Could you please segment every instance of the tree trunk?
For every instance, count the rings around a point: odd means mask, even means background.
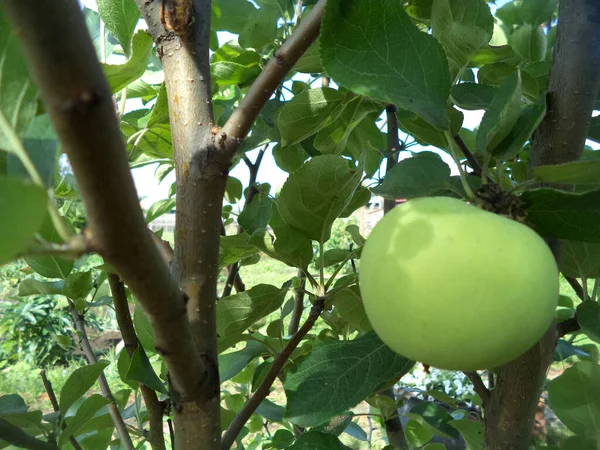
[[[600,2],[593,0],[562,0],[559,7],[559,21],[547,96],[547,114],[534,135],[531,156],[531,166],[557,164],[575,160],[582,155],[600,79]],[[499,369],[496,386],[491,392],[485,407],[485,448],[489,450],[528,450],[532,437],[534,417],[547,370],[552,361],[553,352],[558,338],[556,326],[552,325],[542,339],[531,350]],[[559,242],[548,242],[557,257]]]

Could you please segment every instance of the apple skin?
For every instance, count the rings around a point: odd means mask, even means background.
[[[437,368],[466,371],[493,368],[512,360],[532,347],[542,336],[552,322],[559,295],[559,278],[556,262],[548,246],[540,236],[525,225],[449,197],[429,197],[410,200],[389,212],[375,227],[367,239],[361,255],[359,274],[360,288],[366,313],[376,333],[392,349],[403,356]]]

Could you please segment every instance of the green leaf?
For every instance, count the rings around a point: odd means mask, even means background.
[[[280,195],[278,208],[282,219],[289,225],[299,230],[309,238],[322,243],[329,239],[333,222],[347,206],[361,182],[362,170],[352,169],[348,166],[348,161],[338,155],[324,155],[311,159],[295,172],[291,174],[283,186]]]
[[[4,264],[12,259],[20,252],[25,250],[32,242],[34,235],[42,226],[46,213],[47,196],[43,188],[20,179],[12,177],[0,177],[0,210],[3,218],[0,223],[0,264]]]
[[[139,386],[139,384],[128,378],[127,373],[131,364],[131,359],[128,354],[127,349],[123,348],[120,352],[118,356],[117,365],[117,369],[121,380],[133,389],[137,389]]]
[[[29,256],[24,258],[29,265],[34,271],[43,276],[49,278],[58,278],[65,279],[74,267],[74,261],[52,255],[50,256]],[[50,243],[58,244],[63,243],[48,214],[46,218],[39,232],[40,236],[46,241]],[[62,218],[66,223],[68,228],[73,228],[65,217]]]
[[[509,45],[494,46],[488,45],[488,46],[481,48],[471,60],[471,65],[474,67],[481,67],[496,63],[505,63],[514,68],[519,64],[520,58]],[[480,72],[478,72],[477,76],[480,83],[487,84],[480,77]]]
[[[577,319],[581,327],[581,330],[592,340],[596,342],[600,342],[600,304],[592,300],[587,300],[578,305],[577,310]]]
[[[63,287],[64,283],[62,280],[53,282],[47,282],[39,281],[35,279],[31,278],[26,278],[19,284],[18,293],[19,296],[42,295],[61,295],[63,292]]]
[[[249,363],[259,356],[269,356],[270,354],[268,348],[263,343],[255,341],[248,341],[245,348],[241,350],[219,355],[218,359],[219,363],[220,382],[222,383],[234,377],[249,365]]]
[[[582,278],[593,279],[600,278],[600,244],[595,244],[568,240],[563,242],[562,252],[559,264],[560,270],[565,276],[576,278]]]
[[[159,217],[171,211],[175,208],[176,202],[176,198],[170,198],[157,201],[151,205],[146,214],[146,223],[150,223],[155,220]]]
[[[278,110],[276,117],[277,126],[281,135],[281,147],[287,147],[297,143],[316,133],[320,130],[336,120],[343,109],[343,102],[345,95],[340,91],[328,88],[318,88],[304,91],[294,96],[291,100]]]
[[[370,202],[372,196],[371,191],[363,186],[359,186],[352,197],[349,202],[339,215],[340,218],[347,218],[351,216],[354,212],[365,205]]]
[[[404,432],[408,442],[415,447],[420,447],[424,445],[431,440],[434,435],[434,433],[430,428],[423,425],[415,420],[411,419],[406,423]]]
[[[361,426],[354,422],[350,422],[344,431],[347,434],[360,441],[364,442],[368,442],[368,436],[364,429]]]
[[[228,335],[238,334],[242,332],[258,320],[277,310],[282,304],[288,289],[280,289],[274,286],[266,284],[259,284],[246,291],[220,299],[217,305],[217,332],[222,337]]]
[[[244,64],[232,61],[218,61],[210,64],[211,73],[211,77],[218,86],[228,86],[244,84],[256,78],[261,70],[258,61],[246,62]]]
[[[213,30],[220,31],[227,31],[231,33],[237,34],[241,33],[246,25],[248,18],[256,9],[252,4],[244,0],[214,0],[212,9],[211,26]]]
[[[483,450],[483,424],[474,420],[463,419],[459,420],[452,420],[448,422],[448,425],[457,429],[460,433],[470,450]]]
[[[600,184],[600,160],[596,161],[592,160],[586,160],[584,161],[575,161],[561,164],[540,166],[534,167],[531,173],[537,180],[549,182],[568,184]]]
[[[152,108],[148,122],[147,126],[150,128],[155,125],[161,123],[169,123],[168,97],[166,89],[166,84],[167,83],[163,82],[160,87],[157,98],[156,102]],[[127,94],[127,98],[131,98],[130,93],[130,87],[128,87]],[[156,96],[156,93],[152,88],[151,90]],[[143,82],[139,79],[138,82]]]
[[[131,48],[131,39],[136,26],[140,17],[139,11],[133,0],[97,0],[98,11],[106,27],[121,45],[126,55],[129,55]]]
[[[366,314],[358,286],[352,286],[340,290],[335,293],[331,300],[336,309],[341,317],[345,320],[355,329],[362,332],[367,332],[373,329]]]
[[[109,403],[109,400],[98,394],[93,394],[93,395],[85,399],[76,411],[75,416],[67,420],[67,428],[61,433],[57,444],[61,447],[65,446],[71,436],[76,436],[81,429],[101,408]]]
[[[451,90],[451,95],[455,104],[462,109],[473,110],[487,109],[497,92],[497,88],[477,83],[462,83],[453,86]]]
[[[322,62],[327,73],[337,83],[367,97],[393,104],[412,111],[438,128],[448,128],[449,122],[445,112],[450,88],[450,77],[447,60],[442,47],[434,37],[420,31],[405,11],[401,2],[389,2],[385,0],[374,0],[367,2],[359,0],[332,0],[327,2],[322,24],[320,41]],[[408,44],[398,46],[399,42]]]
[[[278,449],[283,449],[291,445],[294,441],[295,437],[293,433],[285,429],[278,429],[273,436],[272,441],[273,446]]]
[[[550,381],[548,388],[549,403],[553,411],[558,417],[570,430],[579,435],[594,438],[600,435],[600,366],[592,362],[586,361],[579,361],[572,367],[565,370],[561,376]]]
[[[466,67],[479,49],[488,44],[492,36],[494,28],[494,21],[487,3],[483,0],[437,0],[432,4],[431,17],[432,33],[441,43],[446,51],[450,65],[451,75],[455,77]]]
[[[595,116],[597,117],[592,117],[590,120],[590,125],[588,133],[588,138],[593,140],[597,142],[600,142],[600,116]]]
[[[398,355],[383,344],[374,332],[370,332],[351,341],[335,342],[329,341],[316,348],[304,359],[300,362],[296,371],[288,374],[285,380],[284,385],[288,401],[286,415],[289,420],[300,426],[311,426],[323,423],[333,415],[338,414],[354,406],[377,391],[382,384],[389,380],[398,379],[408,371],[414,363]]]
[[[225,197],[228,202],[233,204],[238,202],[242,198],[243,190],[243,186],[240,180],[229,175],[226,184]]]
[[[0,396],[0,416],[3,416],[15,414],[25,413],[29,410],[23,399],[20,395],[16,394],[8,394]]]
[[[250,234],[254,233],[258,229],[264,228],[267,226],[272,215],[273,203],[274,203],[273,199],[267,196],[258,195],[254,197],[251,203],[245,205],[243,210],[238,217],[238,222],[247,233]]]
[[[350,100],[346,105],[343,111],[337,119],[332,123],[318,132],[313,142],[314,147],[320,152],[324,154],[334,153],[337,154],[342,154],[346,148],[350,136],[359,123],[369,115],[381,111],[381,105],[370,101],[361,96],[357,96]]]
[[[292,227],[284,224],[283,226],[273,227],[275,238],[265,229],[259,229],[253,234],[248,242],[272,258],[279,260],[292,267],[306,268],[313,258],[313,250],[310,239],[305,236],[304,234]]]
[[[246,257],[252,256],[257,253],[257,248],[253,243],[249,243],[249,238],[247,233],[240,233],[240,234],[228,236],[220,236],[220,243],[219,267],[225,267],[235,263]]]
[[[261,403],[256,410],[256,413],[273,422],[282,422],[284,416],[285,408],[274,403],[267,399],[264,399]]]
[[[268,44],[272,44],[276,37],[278,29],[277,24],[280,14],[280,10],[278,5],[264,5],[259,10],[255,10],[247,17],[245,26],[241,32],[239,38],[240,45],[245,48],[252,48],[259,49]]]
[[[458,438],[459,434],[455,428],[449,426],[448,423],[453,420],[452,416],[441,406],[433,402],[421,402],[411,408],[409,416],[415,420],[415,415],[418,415],[417,421],[418,419],[422,425],[426,425],[433,428],[437,434],[441,433],[447,437]]]
[[[519,72],[513,72],[500,87],[498,92],[492,101],[488,109],[484,115],[478,130],[476,139],[477,147],[477,152],[483,152],[494,149],[508,134],[515,124],[520,115],[521,95],[521,78]]]
[[[346,446],[335,436],[331,434],[328,434],[317,431],[308,431],[299,436],[292,446],[287,447],[287,450],[350,450],[350,448]]]
[[[90,270],[85,272],[78,272],[70,274],[65,280],[64,283],[63,294],[72,300],[84,299],[92,289],[92,275]]]
[[[58,151],[58,140],[48,114],[43,114],[33,118],[23,135],[23,144],[29,156],[38,172],[46,187],[53,187],[55,182],[59,152]],[[8,153],[6,160],[6,166],[7,174],[26,179],[31,179],[29,173],[16,154]]]
[[[600,221],[600,190],[593,191],[580,194],[570,193],[552,189],[543,188],[528,191],[522,194],[521,198],[528,204],[527,211],[527,220],[539,234],[545,237],[600,243],[600,229],[598,225]]]
[[[423,145],[429,144],[442,149],[447,149],[447,142],[445,138],[444,132],[433,126],[423,119],[407,111],[400,110],[397,114],[399,125],[401,129],[414,137],[417,141]],[[447,112],[450,119],[450,128],[453,135],[457,134],[461,128],[464,116],[463,113],[451,107],[447,107]]]
[[[333,265],[338,264],[345,260],[351,253],[351,251],[346,249],[331,249],[324,252],[323,259],[323,267],[329,267]],[[319,259],[315,264],[319,269],[321,266]]]
[[[523,25],[513,32],[509,39],[509,44],[521,58],[523,63],[537,62],[545,59],[547,47],[547,37],[543,29],[539,26]]]
[[[65,415],[69,408],[87,392],[94,384],[104,369],[109,365],[109,361],[100,361],[100,362],[82,367],[77,369],[69,376],[62,389],[60,395],[59,408],[62,415]]]
[[[429,443],[423,447],[423,450],[446,450],[446,448],[445,444],[441,443]]]
[[[373,193],[389,199],[406,199],[431,195],[447,187],[450,182],[450,169],[448,165],[439,158],[429,157],[413,157],[402,160],[397,164],[385,175],[384,180],[381,186],[372,189]]]
[[[364,237],[360,234],[360,229],[357,225],[351,224],[346,227],[346,231],[351,235],[352,239],[357,246],[362,247],[366,241]]]
[[[142,76],[146,70],[152,49],[153,42],[151,37],[146,31],[140,30],[133,35],[132,44],[132,51],[131,56],[126,63],[119,65],[113,65],[103,64],[104,71],[112,91],[114,93],[118,92]]]
[[[158,392],[167,394],[167,390],[163,381],[157,376],[143,348],[143,347],[138,346],[131,357],[130,364],[126,374],[126,379],[137,381]]]
[[[520,9],[519,14],[525,22],[535,26],[542,24],[550,20],[557,9],[558,0],[523,0]]]
[[[276,163],[279,168],[289,173],[291,173],[300,167],[309,157],[305,150],[298,144],[294,144],[283,148],[280,144],[277,144],[272,151],[273,156]]]
[[[522,109],[514,126],[506,136],[496,147],[491,149],[492,153],[495,158],[505,161],[512,159],[516,156],[523,150],[523,146],[529,141],[531,137],[545,116],[546,110],[546,95],[544,94],[538,98],[536,102],[529,105]]]
[[[500,62],[486,64],[486,65],[480,68],[477,74],[478,82],[481,84],[489,85],[499,87],[513,74],[519,70],[516,65]]]
[[[321,61],[320,52],[320,40],[317,38],[315,41],[308,49],[300,58],[297,62],[291,70],[295,72],[308,73],[320,73],[324,71]]]
[[[147,315],[139,304],[136,303],[133,319],[133,321],[137,336],[140,343],[145,350],[151,353],[156,352],[155,343],[155,334]]]
[[[38,92],[30,77],[30,72],[20,47],[19,41],[5,15],[0,10],[0,62],[0,80],[0,111],[6,118],[18,136],[22,137],[25,131],[35,116],[38,106],[37,100]],[[0,129],[0,150],[11,152],[13,150],[4,133]],[[0,165],[0,175],[3,171]]]

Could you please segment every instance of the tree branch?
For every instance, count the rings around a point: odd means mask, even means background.
[[[71,163],[89,216],[89,228],[86,232],[94,246],[126,282],[147,313],[154,329],[157,347],[165,359],[173,386],[179,392],[186,395],[195,395],[201,388],[205,366],[194,346],[186,314],[183,296],[150,236],[141,210],[128,164],[125,148],[115,113],[111,93],[93,47],[79,3],[75,0],[60,1],[6,0],[3,6],[21,42],[33,76],[40,90],[44,103]],[[56,39],[56,29],[61,29],[61,39]]]
[[[482,167],[478,160],[477,160],[460,135],[455,135],[454,139],[456,143],[461,150],[474,172],[476,176],[481,176],[483,171]],[[488,182],[490,180],[488,176]]]
[[[174,258],[170,269],[187,296],[186,314],[192,330],[191,341],[204,363],[200,371],[190,367],[188,371],[196,374],[197,390],[193,395],[180,395],[173,399],[174,422],[177,450],[196,449],[201,444],[211,449],[219,447],[220,430],[220,405],[216,321],[218,265],[223,198],[232,156],[218,150],[216,145],[212,101],[209,55],[211,4],[210,0],[180,0],[176,2],[159,0],[136,0],[155,43],[163,66],[169,107],[169,114],[175,163],[177,199]]]
[[[480,376],[477,372],[465,372],[465,374],[470,381],[473,385],[475,391],[481,399],[484,407],[485,408],[489,399],[490,392],[483,382]]]
[[[116,317],[126,350],[130,358],[132,357],[139,344],[137,336],[132,321],[126,294],[124,285],[116,274],[108,274],[108,280],[112,294]],[[165,445],[163,427],[163,413],[164,409],[163,404],[159,401],[155,391],[143,384],[139,383],[142,396],[146,405],[148,413],[149,429],[147,440],[153,450],[166,450]]]
[[[288,328],[288,334],[291,335],[297,333],[302,315],[304,310],[304,300],[306,281],[306,277],[303,270],[299,268],[297,275],[301,280],[301,284],[299,288],[295,290],[294,297],[294,306],[292,314]]]
[[[59,417],[61,416],[58,402],[50,380],[47,377],[45,370],[41,370],[40,375],[42,379],[45,388],[54,411],[59,413]],[[82,450],[82,448],[74,436],[70,436],[69,440],[71,444],[75,450]],[[62,420],[61,425],[62,430],[66,430],[67,426],[66,422]]]
[[[59,450],[59,447],[55,444],[42,441],[30,435],[17,426],[13,425],[4,419],[0,417],[0,435],[4,441],[17,447],[32,450]]]
[[[217,141],[219,145],[227,154],[232,155],[239,146],[251,128],[260,111],[283,80],[287,73],[310,46],[318,36],[326,1],[319,0],[308,15],[300,22],[294,32],[278,50],[252,85],[245,97],[241,101],[240,105],[232,114],[217,136]]]
[[[246,193],[244,207],[250,203],[251,203],[258,191],[254,185],[256,184],[257,180],[258,171],[267,147],[267,144],[259,151],[256,160],[253,164],[245,154],[241,157],[249,169],[249,185]],[[228,271],[228,275],[224,289],[221,297],[226,297],[230,295],[233,287],[237,280],[238,286],[236,289],[238,293],[246,290],[239,274],[239,263],[237,262],[229,266]],[[243,229],[238,223],[238,233],[242,233]]]
[[[287,360],[313,326],[323,310],[324,306],[324,298],[318,298],[315,302],[306,321],[300,329],[289,342],[286,346],[275,358],[271,367],[265,376],[262,382],[252,396],[236,416],[224,434],[222,438],[221,450],[229,450],[244,425],[256,409],[269,393],[271,387]]]
[[[573,289],[577,296],[583,301],[586,299],[583,286],[579,283],[577,279],[570,277],[565,276],[566,281],[568,282]]]
[[[109,412],[118,434],[122,445],[127,450],[133,450],[135,447],[128,432],[127,427],[119,411],[105,376],[102,372],[98,378],[98,382],[102,395],[109,401],[108,406]],[[96,364],[98,360],[88,338],[87,332],[83,316],[79,314],[71,300],[69,300],[69,308],[77,331],[79,336],[81,348],[89,364]]]
[[[387,153],[388,151],[386,170],[386,174],[394,167],[398,160],[398,152],[400,149],[400,144],[398,136],[398,122],[396,114],[397,110],[396,105],[389,105],[386,107],[387,129]],[[384,208],[384,214],[386,214],[397,205],[394,199],[384,199],[383,210]]]

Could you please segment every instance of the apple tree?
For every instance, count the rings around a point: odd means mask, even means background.
[[[23,259],[32,274],[19,285],[19,296],[56,295],[71,314],[88,365],[75,370],[59,393],[44,379],[55,412],[31,410],[17,393],[0,397],[0,447],[91,449],[344,449],[350,435],[370,448],[461,448],[498,450],[539,448],[597,449],[600,444],[600,371],[597,344],[600,340],[600,153],[585,144],[588,139],[600,142],[600,118],[594,116],[600,76],[600,4],[590,0],[517,0],[511,1],[449,0],[98,0],[92,10],[75,0],[3,0],[0,13],[0,264]],[[452,197],[519,222],[541,236],[552,251],[564,285],[558,306],[539,341],[511,362],[466,373],[476,394],[467,405],[436,389],[421,391],[408,411],[396,394],[405,377],[424,366],[389,349],[373,330],[360,296],[360,256],[366,238],[355,224],[345,228],[350,247],[327,246],[334,226],[370,202],[372,196],[383,196],[386,213],[401,199]],[[86,333],[86,312],[103,305],[114,309],[125,346],[118,358],[118,373],[128,389],[114,390],[102,373],[109,363],[97,357]],[[159,179],[176,174],[168,195],[142,212],[131,171],[152,164]],[[569,431],[563,443],[533,441],[534,419],[541,398]],[[260,258],[268,258],[293,271],[283,284],[246,283]],[[147,224],[174,208],[177,212],[173,246]],[[475,272],[505,277],[491,256],[485,266],[461,271],[449,261],[444,274],[469,281]],[[270,157],[289,176],[277,192],[261,165]],[[526,274],[509,280],[511,292],[545,290]],[[450,328],[475,326],[460,318],[435,332],[452,340]],[[248,168],[248,185],[229,174],[237,165]],[[368,427],[356,407],[366,401],[371,406]],[[379,288],[393,290],[401,274],[383,279]],[[547,377],[551,363],[560,361],[563,373]],[[438,274],[429,267],[418,283],[435,280]],[[444,287],[431,283],[423,287],[444,294]],[[438,149],[419,153],[415,144]],[[87,394],[97,381],[101,394]],[[502,303],[503,291],[488,294]],[[382,429],[381,437],[373,440],[373,428]]]

